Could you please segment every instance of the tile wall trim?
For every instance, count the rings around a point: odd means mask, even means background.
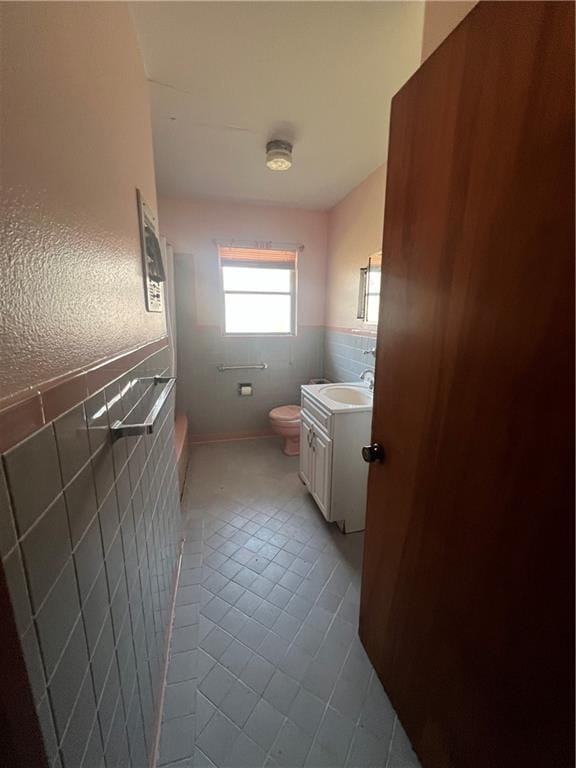
[[[24,391],[0,401],[0,453],[5,452],[109,384],[155,352],[168,346],[168,340],[166,336],[133,349],[99,361],[81,370],[77,370]]]
[[[201,434],[189,435],[189,442],[193,444],[202,444],[234,440],[241,440],[257,438],[268,438],[277,436],[270,430],[262,430],[258,431],[235,432],[227,433]]]
[[[356,328],[346,327],[330,326],[326,325],[324,327],[326,331],[330,331],[335,332],[344,333],[352,335],[366,336],[370,336],[377,337],[377,329],[365,328]]]

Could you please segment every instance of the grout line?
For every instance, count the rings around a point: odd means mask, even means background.
[[[185,539],[181,539],[172,599],[171,606],[171,610],[165,647],[165,656],[160,698],[155,731],[154,746],[150,768],[156,768],[159,758],[160,739],[162,723],[162,719],[168,669],[170,658],[170,652],[175,611],[178,586],[180,577],[183,550]]]
[[[384,768],[389,768],[392,754],[392,747],[398,720],[398,716],[395,715],[389,744],[386,762]]]

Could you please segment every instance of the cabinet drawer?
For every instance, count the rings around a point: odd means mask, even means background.
[[[310,398],[303,394],[302,397],[302,408],[305,414],[307,414],[309,418],[319,426],[329,435],[331,435],[331,414],[323,409]]]

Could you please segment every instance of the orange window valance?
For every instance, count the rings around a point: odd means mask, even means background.
[[[262,265],[270,265],[283,266],[289,268],[293,268],[296,261],[296,251],[288,250],[219,246],[219,252],[221,264],[230,266],[251,265],[255,266]]]

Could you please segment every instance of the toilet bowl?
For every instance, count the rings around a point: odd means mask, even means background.
[[[300,406],[294,405],[286,405],[272,409],[269,413],[270,424],[273,431],[280,436],[284,438],[283,452],[289,456],[298,456],[300,452],[300,414],[301,410]]]

